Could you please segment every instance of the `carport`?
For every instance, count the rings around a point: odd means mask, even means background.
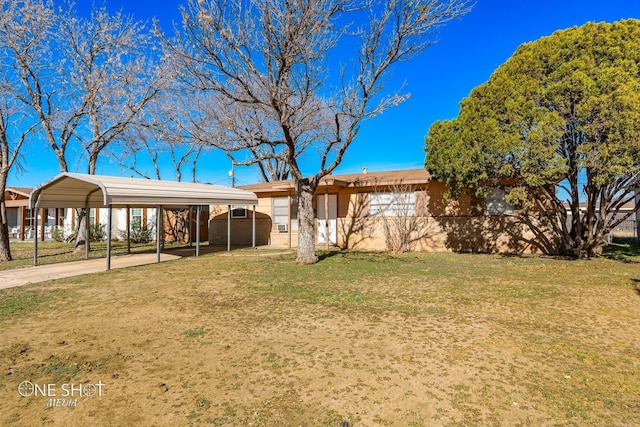
[[[231,205],[253,205],[253,244],[255,248],[255,209],[258,199],[254,193],[240,189],[216,185],[142,179],[72,173],[65,172],[38,187],[31,192],[29,202],[32,209],[45,208],[87,208],[87,215],[90,208],[108,208],[107,229],[107,245],[106,270],[111,268],[112,208],[157,207],[156,222],[157,262],[160,262],[161,242],[164,229],[162,222],[163,207],[182,208],[196,206],[199,218],[202,205],[228,205],[227,224],[227,250],[230,251],[231,233]],[[199,233],[200,220],[196,224],[196,241],[195,256],[199,255],[200,238]],[[38,255],[37,250],[38,242],[37,235],[34,239],[34,265],[37,265]],[[89,245],[85,245],[85,258],[89,257]],[[88,237],[89,234],[89,221],[86,221]],[[35,229],[38,226],[36,217]]]

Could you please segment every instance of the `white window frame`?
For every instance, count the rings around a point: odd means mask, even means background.
[[[231,218],[247,218],[247,209],[246,205],[231,205]]]
[[[396,216],[400,217],[411,216],[416,216],[416,194],[414,190],[410,192],[383,192],[371,193],[369,196],[369,215],[374,216]]]
[[[271,198],[272,204],[271,214],[273,224],[277,229],[277,225],[284,225],[288,227],[288,212],[290,212],[291,220],[291,231],[298,231],[297,198],[296,196],[291,197],[291,206],[289,206],[289,196],[274,196]],[[277,199],[278,203],[275,203]],[[279,204],[279,206],[275,205]]]
[[[136,220],[139,216],[139,223],[140,227],[143,227],[147,224],[143,224],[143,208],[130,208],[130,223],[134,225]],[[139,209],[139,215],[137,212]]]
[[[55,225],[58,227],[63,227],[65,223],[65,215],[66,209],[62,208],[58,208],[57,210],[58,214],[58,224]]]

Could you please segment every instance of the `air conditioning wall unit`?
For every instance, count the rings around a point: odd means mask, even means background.
[[[277,226],[278,232],[282,233],[287,232],[288,229],[287,224],[277,224]]]

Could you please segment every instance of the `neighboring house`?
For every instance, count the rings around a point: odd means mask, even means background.
[[[7,187],[5,191],[5,201],[7,213],[9,233],[11,239],[20,240],[33,239],[34,212],[29,208],[29,196],[32,189],[23,187]],[[51,237],[51,231],[56,224],[61,224],[62,209],[45,209],[38,212],[39,224],[44,222],[45,228],[39,227],[38,232],[40,235],[41,240]]]
[[[121,232],[125,232],[127,228],[127,211],[129,214],[130,224],[138,224],[145,227],[153,228],[155,223],[156,209],[140,208],[133,208],[127,209],[123,208],[113,209],[111,229],[112,235],[115,239],[121,238]],[[62,230],[65,237],[73,234],[78,224],[76,208],[65,208],[63,220],[59,225]],[[94,225],[97,223],[101,224],[106,232],[108,216],[108,208],[91,208],[89,211],[89,224]]]
[[[157,208],[119,208],[113,209],[111,229],[111,235],[116,239],[126,240],[127,220],[128,212],[130,228],[139,227],[155,230]],[[163,209],[164,242],[189,242],[191,234],[195,234],[195,222],[196,212],[195,208],[187,209]],[[77,225],[76,210],[71,208],[65,209],[64,222],[60,224],[63,228],[65,236],[71,234]],[[91,208],[89,214],[90,224],[100,223],[106,229],[108,217],[108,208]],[[206,241],[208,233],[207,222],[208,214],[205,207],[201,214],[200,241]],[[150,235],[155,242],[155,232]],[[194,235],[192,241],[196,240]]]
[[[616,220],[625,217],[628,218],[624,220],[610,232],[608,236],[609,240],[613,238],[627,238],[638,239],[638,233],[640,217],[640,211],[635,209],[640,200],[637,192],[635,199],[621,206],[615,216]],[[565,204],[567,211],[567,225],[570,225],[572,220],[572,215],[570,207],[566,204]],[[587,202],[580,202],[579,209],[582,216],[587,210]],[[595,212],[599,212],[598,208]]]
[[[29,196],[32,190],[31,188],[16,187],[7,187],[5,194],[10,238],[14,240],[28,240],[33,239],[34,212],[29,208]],[[77,226],[76,210],[72,208],[48,209],[40,209],[38,213],[38,228],[37,233],[39,240],[49,240],[53,238],[54,229],[58,229],[63,237],[71,236]],[[167,209],[164,217],[165,241],[174,241],[189,242],[190,230],[195,230],[195,208],[189,213],[189,209],[175,210]],[[129,208],[129,215],[130,224],[144,224],[147,228],[155,229],[156,217],[156,208]],[[127,209],[114,209],[112,220],[112,236],[117,239],[122,238],[127,226]],[[90,224],[100,223],[106,228],[107,208],[98,209],[90,209]],[[206,241],[208,235],[207,220],[208,214],[205,209],[201,215],[201,241]],[[191,217],[191,225],[188,224]],[[155,241],[155,233],[152,237]]]
[[[316,242],[321,247],[333,246],[369,250],[406,250],[521,253],[526,252],[553,252],[546,238],[537,239],[533,229],[545,233],[545,229],[533,217],[531,226],[517,221],[512,207],[506,203],[504,192],[498,189],[491,191],[485,200],[465,195],[458,201],[445,201],[446,184],[434,181],[426,170],[422,169],[376,172],[367,172],[366,167],[361,174],[329,175],[321,180],[314,200]],[[256,244],[294,248],[297,244],[298,231],[296,191],[292,180],[242,186],[242,189],[254,192],[259,200],[256,210]],[[248,245],[253,212],[244,206],[232,206],[231,219],[232,244]],[[222,243],[226,238],[228,207],[212,207],[209,238],[211,244]]]
[[[6,187],[4,196],[8,221],[9,234],[11,239],[19,239],[23,240],[26,238],[26,234],[28,223],[32,215],[29,208],[29,195],[31,191],[31,188],[18,187]]]

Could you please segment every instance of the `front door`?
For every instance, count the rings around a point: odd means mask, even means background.
[[[327,234],[329,239],[329,244],[337,244],[337,194],[328,194],[328,216],[325,213],[325,209],[326,203],[325,198],[327,195],[317,195],[317,244],[327,244]]]

